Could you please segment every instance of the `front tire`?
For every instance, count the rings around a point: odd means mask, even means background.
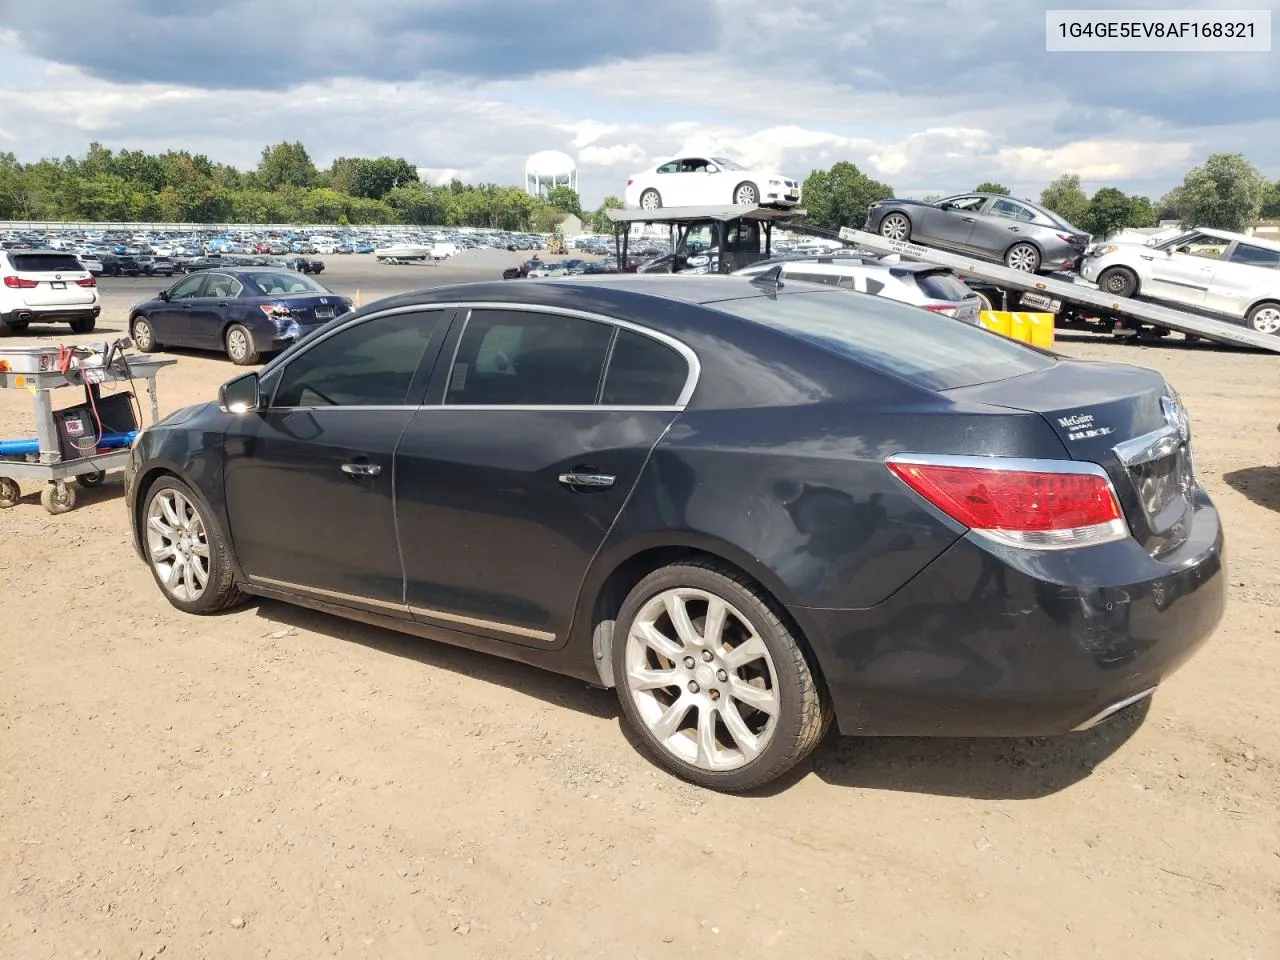
[[[233,324],[228,329],[225,335],[225,347],[228,358],[236,365],[250,365],[258,362],[260,355],[253,345],[252,335],[246,327],[240,324]]]
[[[618,615],[612,659],[622,712],[652,758],[679,777],[704,787],[722,792],[742,792],[772,781],[802,761],[818,744],[830,723],[831,711],[822,683],[787,624],[780,618],[770,597],[741,574],[712,563],[684,563],[661,568],[643,579],[627,596]]]
[[[212,511],[192,489],[175,477],[168,476],[160,479],[148,490],[141,517],[145,555],[158,586],[173,606],[187,613],[200,614],[218,613],[244,601],[245,596],[235,584],[230,549]]]
[[[910,240],[911,234],[911,223],[905,215],[900,213],[890,213],[880,222],[879,234],[887,239],[906,242]]]
[[[641,210],[657,210],[662,208],[662,201],[661,196],[657,190],[650,188],[642,192],[639,202]]]
[[[1132,270],[1124,267],[1108,267],[1099,276],[1097,282],[1100,291],[1107,294],[1121,298],[1130,298],[1136,293],[1138,286],[1138,279]]]
[[[1253,307],[1250,311],[1248,317],[1248,326],[1257,332],[1274,335],[1280,334],[1280,302],[1264,302]]]

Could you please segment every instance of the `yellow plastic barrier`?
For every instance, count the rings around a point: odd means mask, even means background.
[[[985,328],[1001,335],[1044,348],[1052,348],[1054,341],[1054,325],[1055,315],[1051,313],[1039,313],[996,311],[982,311],[979,319]]]

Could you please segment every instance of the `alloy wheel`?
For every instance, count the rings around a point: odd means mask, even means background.
[[[907,239],[909,232],[909,224],[905,217],[897,214],[891,214],[882,221],[880,231],[881,235],[890,240],[902,241]]]
[[[1009,251],[1007,259],[1007,266],[1015,270],[1023,272],[1035,272],[1039,265],[1039,256],[1036,249],[1026,244],[1019,244]]]
[[[1254,313],[1251,322],[1254,329],[1258,332],[1268,334],[1275,334],[1280,333],[1280,307],[1268,306],[1260,309]]]
[[[659,194],[655,191],[651,190],[645,192],[641,198],[641,208],[647,210],[655,210],[660,208],[661,204]]]
[[[171,487],[162,487],[151,499],[147,510],[146,537],[149,560],[163,587],[173,598],[188,603],[197,600],[204,594],[210,575],[210,549],[206,528],[198,510],[182,492]]]
[[[635,616],[626,640],[624,683],[643,723],[662,749],[675,758],[708,772],[734,771],[751,763],[768,747],[776,731],[781,710],[777,672],[767,646],[745,615],[728,601],[705,590],[681,587],[662,591],[649,599]]]
[[[735,193],[735,203],[739,205],[752,205],[758,202],[758,197],[756,189],[752,184],[744,183],[738,187]]]
[[[247,356],[249,349],[248,339],[245,333],[239,329],[232,329],[227,336],[227,351],[233,361],[240,362]]]
[[[132,339],[139,350],[145,352],[150,348],[152,341],[152,334],[148,321],[139,319],[134,322]]]

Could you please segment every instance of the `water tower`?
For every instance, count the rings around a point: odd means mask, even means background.
[[[525,177],[527,194],[536,197],[544,197],[553,189],[561,186],[568,187],[576,193],[579,191],[577,167],[573,159],[563,152],[549,150],[536,153],[529,157],[525,166]]]

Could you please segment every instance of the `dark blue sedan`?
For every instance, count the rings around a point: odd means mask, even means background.
[[[281,351],[334,318],[351,310],[352,300],[337,295],[309,277],[293,271],[267,267],[240,267],[233,269],[209,269],[188,276],[133,308],[130,317],[130,334],[139,351],[150,353],[164,345],[224,351],[236,365],[256,364],[262,355]]]

